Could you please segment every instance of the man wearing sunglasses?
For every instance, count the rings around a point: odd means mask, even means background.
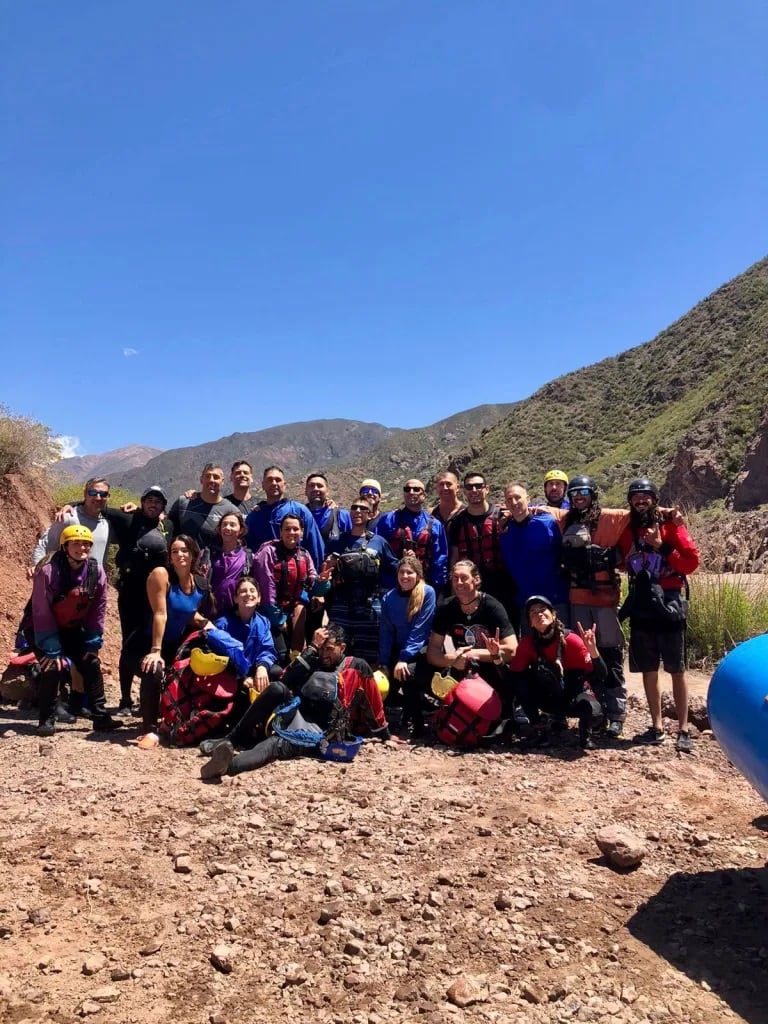
[[[469,472],[464,475],[463,487],[467,505],[451,519],[448,529],[451,568],[459,561],[470,560],[480,569],[482,590],[494,597],[503,605],[513,624],[517,627],[518,615],[514,600],[514,584],[507,570],[501,551],[501,540],[503,525],[500,506],[488,502],[489,489],[483,474],[476,472]]]
[[[425,579],[437,592],[445,589],[448,577],[448,547],[446,535],[442,524],[424,508],[426,493],[422,480],[414,478],[406,481],[403,487],[404,502],[402,507],[382,515],[374,531],[387,541],[394,555],[398,560],[406,554],[414,554],[422,564]],[[397,583],[395,577],[384,576],[386,586],[393,586]]]
[[[58,550],[61,535],[65,527],[71,525],[79,525],[87,527],[91,532],[94,541],[89,555],[102,565],[110,542],[110,526],[104,514],[110,495],[110,485],[106,480],[99,478],[92,478],[85,483],[83,501],[66,508],[63,515],[59,516],[41,536],[36,544],[32,558],[32,567],[36,566],[45,556]]]

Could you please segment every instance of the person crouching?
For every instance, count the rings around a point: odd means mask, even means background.
[[[509,670],[518,677],[521,704],[533,727],[533,743],[544,745],[548,740],[548,732],[542,716],[542,711],[561,723],[570,716],[579,719],[579,744],[584,749],[594,749],[593,732],[602,724],[603,716],[601,706],[592,689],[591,682],[601,682],[607,675],[607,668],[596,646],[594,629],[578,626],[579,635],[567,629],[556,616],[553,604],[546,597],[534,595],[525,603],[524,614],[531,630],[530,635],[522,637],[508,665]]]

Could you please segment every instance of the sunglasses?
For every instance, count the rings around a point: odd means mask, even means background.
[[[359,492],[361,496],[366,495],[378,495],[379,493],[375,488],[367,487],[365,488],[361,488],[360,492]]]
[[[578,488],[570,491],[569,494],[573,495],[584,496],[588,496],[592,494],[592,491],[588,488]]]
[[[470,483],[464,485],[464,489],[469,491],[480,490],[484,489],[486,487],[486,483]]]
[[[105,490],[90,489],[86,492],[88,496],[92,497],[107,498],[110,496],[110,492]]]
[[[404,493],[419,493],[423,492],[424,488],[422,487],[410,486],[406,486],[402,488]]]
[[[370,510],[367,505],[358,504],[354,504],[350,506],[350,511],[354,511],[369,512]]]

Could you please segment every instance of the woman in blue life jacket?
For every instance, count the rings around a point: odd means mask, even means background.
[[[210,594],[205,579],[195,575],[193,568],[197,563],[200,550],[195,540],[181,533],[173,539],[169,551],[169,568],[157,567],[150,574],[147,581],[147,593],[152,615],[150,633],[147,637],[147,653],[141,663],[140,708],[143,730],[136,744],[142,749],[152,749],[158,745],[157,723],[162,682],[165,670],[172,664],[178,647],[188,633],[207,624],[209,620],[200,612],[201,606],[207,609],[211,607]]]
[[[212,626],[206,629],[207,638],[212,649],[217,653],[228,656],[245,679],[246,686],[261,694],[269,684],[271,671],[276,668],[273,678],[278,678],[281,673],[277,661],[277,655],[268,619],[257,611],[260,600],[259,590],[254,580],[243,576],[237,583],[234,598],[234,607],[226,614],[216,619]]]
[[[352,653],[375,667],[379,660],[379,630],[381,611],[382,575],[394,575],[398,563],[386,540],[370,531],[367,526],[371,513],[371,506],[367,498],[358,498],[350,505],[352,529],[343,533],[329,544],[321,575],[328,574],[332,582],[326,600],[333,622],[343,627],[349,638]]]
[[[426,661],[425,652],[436,608],[436,597],[434,589],[424,582],[422,564],[415,556],[406,555],[399,562],[397,568],[397,586],[387,592],[382,603],[379,643],[379,663],[386,671],[391,683],[390,692],[386,704],[388,709],[397,702],[398,693],[402,694],[403,725],[411,723],[414,737],[424,732],[423,701],[433,671]]]
[[[247,532],[243,515],[237,512],[223,515],[217,525],[217,532],[220,544],[219,548],[211,552],[208,577],[215,606],[220,616],[228,613],[234,609],[236,590],[241,579],[253,576],[253,553],[245,546],[244,541]]]

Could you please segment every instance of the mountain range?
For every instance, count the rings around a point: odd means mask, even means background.
[[[627,481],[638,474],[650,475],[661,489],[662,500],[697,508],[729,506],[738,511],[768,504],[768,257],[721,287],[649,342],[553,380],[526,399],[509,405],[482,405],[423,428],[407,430],[342,419],[293,423],[250,433],[237,433],[205,444],[161,452],[133,447],[105,454],[103,466],[96,455],[64,460],[57,467],[58,474],[81,479],[96,472],[108,473],[111,481],[137,493],[150,483],[161,483],[171,496],[196,485],[202,466],[209,461],[221,462],[226,470],[237,457],[251,461],[258,482],[262,469],[274,462],[285,469],[292,495],[301,495],[304,475],[319,468],[327,472],[334,496],[347,503],[364,476],[379,478],[391,505],[399,498],[401,483],[411,475],[428,479],[441,468],[484,471],[498,496],[505,482],[520,479],[536,494],[546,468],[560,467],[570,474],[587,473],[597,478],[606,504],[623,503]],[[141,451],[151,454],[140,466]]]

